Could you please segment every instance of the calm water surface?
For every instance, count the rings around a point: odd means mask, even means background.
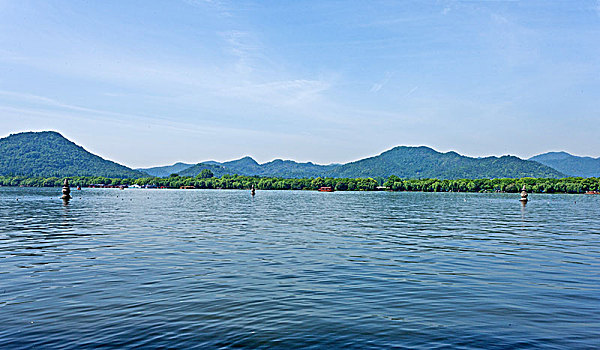
[[[0,343],[2,348],[75,348],[104,346],[118,348],[230,348],[528,348],[582,349],[600,347],[600,195],[531,195],[531,201],[523,208],[514,194],[308,192],[298,191],[258,191],[254,199],[248,191],[95,189],[73,191],[74,199],[65,207],[59,198],[61,189],[0,188]]]

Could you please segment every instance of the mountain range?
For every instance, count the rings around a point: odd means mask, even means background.
[[[204,169],[208,169],[214,172],[216,168],[218,174],[234,174],[254,176],[284,177],[291,178],[302,178],[324,176],[329,176],[328,174],[339,165],[335,164],[329,165],[320,165],[309,162],[305,163],[300,163],[290,160],[284,160],[278,159],[262,164],[260,164],[251,157],[247,156],[240,159],[221,163],[213,161],[197,164],[179,173],[180,175],[189,176],[195,176]]]
[[[428,147],[414,147],[398,146],[379,155],[342,165],[331,172],[330,177],[372,177],[376,176],[387,177],[391,175],[396,175],[402,178],[436,178],[440,179],[477,178],[510,178],[533,177],[562,177],[563,174],[549,167],[536,162],[524,160],[513,156],[474,158],[461,155],[455,152],[440,153]]]
[[[564,152],[555,152],[539,155],[526,160],[511,156],[475,158],[461,155],[455,152],[442,153],[425,146],[417,147],[398,146],[375,156],[344,164],[319,165],[309,162],[304,163],[278,159],[262,164],[247,156],[240,159],[226,162],[208,161],[196,164],[182,163],[158,167],[133,169],[102,158],[89,152],[55,132],[27,132],[16,134],[0,139],[0,175],[49,176],[98,176],[123,178],[127,177],[136,178],[147,176],[165,177],[174,174],[185,176],[196,176],[206,168],[219,177],[226,174],[293,178],[310,177],[387,177],[394,175],[404,178],[436,178],[440,179],[479,178],[562,177],[567,176],[600,176],[600,159],[573,156]]]
[[[312,163],[300,163],[289,160],[276,160],[262,164],[247,156],[238,160],[220,163],[212,161],[197,164],[177,173],[183,176],[196,176],[204,169],[210,169],[216,177],[225,174],[233,174],[253,176],[269,176],[295,178],[310,177],[346,177],[350,178],[363,177],[388,177],[393,174],[403,178],[439,178],[443,179],[470,178],[501,178],[538,177],[563,177],[563,174],[545,165],[532,161],[525,160],[512,156],[477,158],[466,157],[454,152],[440,153],[428,147],[413,147],[399,146],[375,156],[357,161],[343,164],[320,165]]]
[[[191,163],[191,164],[180,162],[178,162],[172,165],[146,168],[140,168],[135,170],[141,171],[149,175],[157,177],[166,177],[172,174],[175,174],[187,169],[195,165],[195,164]]]
[[[565,152],[549,152],[529,158],[529,160],[535,161],[553,168],[569,176],[588,177],[600,177],[600,158],[585,157],[575,156]]]

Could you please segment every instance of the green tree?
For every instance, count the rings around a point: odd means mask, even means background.
[[[311,181],[311,186],[313,189],[317,189],[324,186],[325,181],[321,177],[317,177]]]
[[[209,169],[203,169],[195,178],[206,179],[214,177],[214,176],[213,172]]]

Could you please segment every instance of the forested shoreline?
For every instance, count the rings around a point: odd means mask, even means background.
[[[515,193],[520,191],[522,187],[526,185],[527,191],[535,193],[581,193],[600,190],[600,178],[581,178],[573,177],[557,179],[552,178],[488,179],[463,179],[449,180],[427,179],[402,179],[396,176],[391,176],[387,179],[381,178],[304,178],[298,179],[267,177],[228,175],[214,178],[210,172],[204,172],[195,177],[189,177],[174,175],[165,178],[151,177],[132,179],[109,178],[89,176],[69,177],[70,185],[86,187],[96,185],[129,186],[135,185],[168,188],[179,188],[184,187],[202,189],[248,189],[254,186],[260,190],[316,190],[324,186],[332,187],[337,191],[373,191],[378,190],[436,192],[502,192]],[[65,178],[47,177],[0,176],[0,186],[43,187],[61,187]]]

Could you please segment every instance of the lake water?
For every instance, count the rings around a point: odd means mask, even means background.
[[[162,347],[175,348],[423,348],[551,348],[556,349],[599,348],[600,340],[600,195],[530,195],[531,201],[523,208],[515,194],[259,191],[253,199],[247,191],[205,190],[139,190],[87,189],[76,191],[69,205],[63,205],[58,188],[41,189],[0,187],[0,343],[2,348]]]

